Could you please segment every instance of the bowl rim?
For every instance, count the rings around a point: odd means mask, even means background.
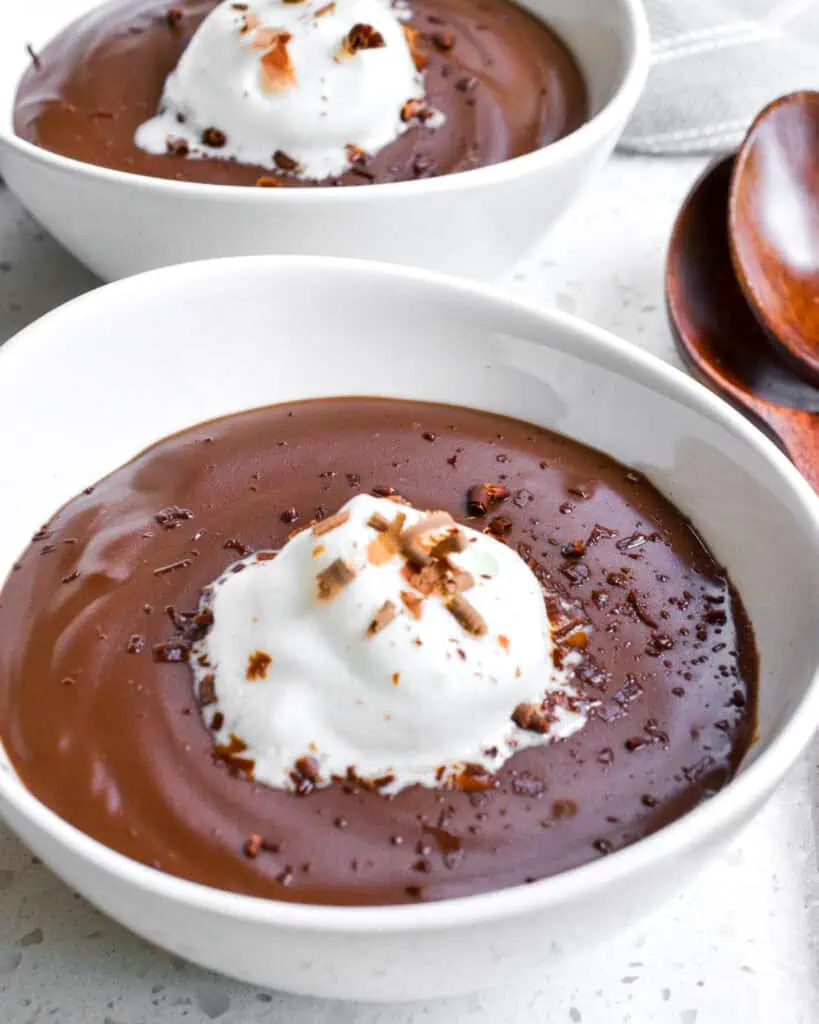
[[[343,188],[324,186],[300,189],[261,189],[244,186],[182,181],[152,177],[103,167],[60,155],[25,140],[15,134],[12,123],[0,123],[0,143],[28,158],[62,172],[80,175],[106,185],[124,185],[147,193],[166,194],[172,198],[206,199],[225,203],[242,199],[252,203],[307,203],[314,202],[349,203],[369,196],[380,199],[400,199],[418,194],[436,194],[475,188],[498,186],[561,163],[587,151],[616,128],[634,109],[646,83],[651,61],[650,29],[642,0],[616,0],[622,16],[621,38],[629,49],[618,87],[601,110],[568,135],[538,150],[492,165],[419,180],[379,183]],[[18,76],[11,99],[12,108],[20,80]],[[587,69],[578,61],[585,75]]]
[[[292,903],[230,892],[183,879],[139,863],[88,836],[39,801],[13,772],[0,771],[0,812],[7,803],[28,825],[120,884],[197,909],[250,923],[285,930],[354,935],[436,931],[494,922],[544,911],[580,897],[587,898],[651,866],[680,857],[724,833],[732,822],[742,822],[767,798],[810,741],[819,723],[819,664],[808,687],[789,717],[781,724],[765,750],[714,797],[652,835],[606,857],[534,883],[421,904],[350,907]],[[547,310],[491,288],[434,272],[346,258],[297,256],[251,256],[200,261],[149,271],[99,288],[70,301],[26,327],[0,348],[0,372],[14,373],[13,359],[54,341],[65,318],[93,318],[96,306],[127,300],[131,293],[149,295],[157,288],[199,286],[211,276],[229,272],[245,280],[247,271],[261,269],[271,273],[368,276],[385,289],[406,282],[517,318],[523,316],[568,339],[582,353],[597,353],[598,361],[682,404],[719,425],[768,461],[813,528],[819,550],[819,498],[776,445],[732,407],[676,367],[605,330],[557,310]]]

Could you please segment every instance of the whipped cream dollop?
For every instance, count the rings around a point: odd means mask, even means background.
[[[359,495],[348,502],[339,513],[296,533],[279,552],[259,552],[234,564],[204,592],[200,610],[212,623],[190,654],[205,722],[215,732],[216,752],[247,775],[276,788],[312,788],[346,775],[369,780],[387,794],[416,783],[477,789],[490,787],[492,775],[514,751],[572,735],[586,724],[589,707],[572,685],[571,669],[557,666],[542,588],[522,558],[502,541],[458,524],[445,512],[426,513],[388,499]]]
[[[300,0],[249,0],[241,4],[224,0],[202,22],[165,84],[158,115],[137,128],[135,144],[149,153],[227,159],[289,173],[296,178],[317,179],[337,175],[391,143],[415,123],[435,127],[443,118],[424,99],[423,59],[416,47],[416,34],[403,23],[391,0]]]

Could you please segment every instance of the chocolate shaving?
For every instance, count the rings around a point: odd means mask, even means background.
[[[434,530],[453,525],[453,519],[449,513],[440,511],[428,514],[411,526],[402,531],[400,537],[400,544],[402,552],[407,559],[416,566],[423,567],[429,564],[433,560],[431,556],[420,543],[422,537]]]
[[[402,590],[400,595],[402,601],[412,618],[418,621],[421,619],[423,611],[423,599],[416,594],[410,591]]]
[[[252,45],[254,49],[265,51],[260,58],[262,85],[267,92],[282,92],[297,84],[295,69],[290,56],[288,46],[292,38],[291,33],[277,29],[259,27],[255,29]]]
[[[457,594],[446,602],[447,609],[464,629],[473,636],[484,636],[487,632],[487,624],[481,615],[462,594]]]
[[[412,121],[418,121],[423,124],[434,116],[435,112],[423,99],[411,98],[405,102],[401,109],[400,115],[403,122],[408,123]]]
[[[539,706],[535,704],[520,703],[515,709],[511,717],[515,725],[522,730],[534,732],[542,735],[548,733],[554,719]]]
[[[343,55],[351,56],[360,51],[385,47],[386,43],[382,34],[369,24],[357,23],[350,30],[342,42],[341,48]]]
[[[307,755],[297,759],[294,765],[294,772],[301,778],[313,784],[317,783],[320,779],[319,763],[314,757]]]
[[[256,760],[241,756],[248,748],[246,743],[231,732],[228,743],[215,745],[213,751],[215,758],[225,763],[231,775],[242,776],[248,779],[252,779]]]
[[[215,678],[213,674],[209,674],[203,677],[199,685],[198,700],[200,708],[204,708],[218,702],[215,687]]]
[[[184,521],[188,521],[194,518],[194,514],[191,510],[177,507],[178,506],[170,506],[163,509],[154,516],[154,521],[164,529],[169,530],[179,527]]]
[[[420,45],[420,34],[418,30],[412,28],[406,24],[402,24],[402,29],[409,47],[412,60],[418,72],[424,71],[428,63],[428,57],[423,51]]]
[[[267,670],[272,662],[271,656],[265,652],[256,650],[249,657],[246,672],[246,680],[251,681],[262,680],[266,678]]]
[[[509,490],[501,484],[485,483],[473,485],[470,489],[467,498],[467,509],[471,516],[485,516],[491,506],[504,500],[509,496]]]
[[[453,49],[456,40],[453,32],[449,29],[445,28],[434,32],[431,38],[434,45],[439,49],[443,51],[449,51]]]
[[[325,15],[334,11],[336,7],[336,2],[331,2],[326,4],[320,8],[316,11],[314,17],[317,19]]]
[[[378,512],[374,512],[369,519],[367,525],[381,532],[385,532],[389,529],[390,525],[388,520]]]
[[[167,574],[178,569],[189,567],[192,563],[192,558],[184,558],[175,562],[157,568],[153,570],[153,575],[158,576],[166,575]]]
[[[337,513],[312,525],[312,534],[317,537],[322,536],[343,525],[349,521],[351,513],[348,509]]]
[[[446,558],[448,555],[462,553],[468,546],[468,542],[466,537],[459,529],[454,529],[432,547],[430,554],[434,559],[439,559]]]
[[[370,637],[374,636],[380,632],[394,620],[398,613],[398,608],[392,601],[387,600],[376,613],[367,628],[366,635]]]
[[[355,578],[356,572],[345,560],[338,558],[319,574],[317,579],[318,600],[331,600]]]
[[[126,652],[130,654],[139,654],[145,648],[145,638],[138,634],[134,634],[130,638],[126,647]]]
[[[455,787],[467,793],[479,793],[494,788],[498,785],[496,778],[482,765],[469,763],[465,765],[452,781]]]
[[[253,833],[246,840],[243,846],[243,851],[246,857],[253,859],[258,856],[263,847],[263,839],[261,835]]]
[[[188,644],[181,640],[174,640],[161,643],[154,645],[152,649],[153,662],[167,664],[184,663],[189,660],[190,648]]]
[[[300,166],[298,162],[282,150],[276,150],[273,155],[273,159],[277,167],[284,171],[294,173],[298,171]]]
[[[184,138],[172,137],[168,137],[166,141],[166,151],[169,156],[184,158],[189,155],[190,149],[188,141]]]
[[[219,129],[214,127],[210,127],[205,129],[202,135],[202,143],[211,148],[221,148],[225,146],[227,142],[227,137],[225,133]]]

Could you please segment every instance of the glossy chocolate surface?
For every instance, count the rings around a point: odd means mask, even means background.
[[[319,400],[252,411],[205,424],[163,441],[67,504],[38,534],[0,592],[0,734],[18,773],[34,794],[77,827],[139,861],[212,886],[286,900],[334,904],[383,904],[461,896],[530,881],[602,857],[674,821],[729,781],[753,737],[758,666],[751,627],[728,580],[691,525],[645,479],[600,453],[526,423],[456,407],[364,398]],[[600,706],[575,738],[516,754],[499,772],[495,788],[475,793],[412,787],[389,799],[355,783],[337,783],[303,797],[235,777],[213,754],[212,740],[195,703],[189,666],[155,661],[153,647],[179,637],[167,609],[194,610],[202,588],[247,550],[280,547],[292,529],[337,508],[357,492],[390,486],[419,508],[444,508],[465,522],[469,487],[489,481],[505,484],[511,495],[486,517],[468,521],[479,528],[498,515],[508,520],[506,539],[530,562],[548,594],[562,596],[592,628],[578,675]],[[245,854],[245,843],[254,833],[266,841],[257,857]]]
[[[427,58],[427,100],[446,115],[446,123],[438,130],[415,126],[356,170],[323,184],[362,184],[398,181],[456,172],[500,162],[538,149],[575,130],[586,120],[588,106],[584,79],[572,55],[542,22],[505,0],[413,0],[411,25],[422,33],[421,47]],[[163,0],[114,0],[75,23],[44,49],[22,79],[15,106],[14,127],[18,135],[47,149],[81,161],[142,175],[230,185],[255,185],[263,176],[291,186],[305,184],[263,168],[216,160],[194,160],[172,155],[150,155],[136,148],[133,139],[137,127],[156,113],[164,83],[199,24],[215,5],[215,0],[188,0],[172,5]],[[171,5],[182,17],[167,19]]]

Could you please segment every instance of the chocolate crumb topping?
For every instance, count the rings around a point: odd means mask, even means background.
[[[211,148],[223,148],[227,142],[227,137],[225,133],[219,129],[214,127],[210,127],[205,129],[202,135],[202,143]]]
[[[548,733],[553,723],[552,717],[539,706],[535,704],[522,703],[515,708],[511,719],[520,729],[541,734]]]
[[[171,664],[184,663],[189,660],[190,648],[188,644],[181,640],[172,640],[153,645],[152,650],[153,661],[157,663]]]
[[[258,856],[263,847],[263,840],[261,835],[253,832],[245,841],[243,848],[244,855],[252,859]]]
[[[322,536],[347,523],[351,516],[350,510],[344,510],[313,524],[312,529],[312,534],[317,537]]]
[[[383,35],[369,24],[357,23],[349,31],[343,42],[343,49],[349,56],[363,50],[382,48],[386,45]]]
[[[475,484],[470,489],[467,496],[467,509],[470,515],[480,517],[486,515],[491,506],[505,500],[509,495],[509,490],[502,484],[491,483]]]
[[[452,30],[445,28],[437,31],[432,34],[432,41],[439,50],[446,51],[452,50],[455,45],[455,36]]]
[[[166,141],[166,150],[169,156],[184,158],[189,155],[190,149],[188,141],[184,138],[170,137]]]
[[[276,165],[282,171],[294,173],[301,169],[298,162],[282,150],[276,150],[272,156]]]
[[[126,647],[127,654],[137,654],[141,653],[145,646],[146,641],[144,637],[138,634],[134,634],[130,638]]]
[[[344,559],[338,558],[317,576],[317,583],[318,599],[324,601],[332,599],[355,578],[356,572]]]
[[[217,698],[215,686],[215,678],[213,674],[209,674],[203,677],[199,685],[198,700],[200,708],[205,708],[217,702]]]
[[[273,660],[271,656],[265,652],[257,650],[249,656],[246,672],[246,680],[251,681],[265,680],[267,675],[267,671]]]
[[[183,522],[188,521],[194,518],[194,514],[191,510],[174,506],[170,506],[163,509],[154,516],[155,522],[163,528],[168,530],[178,528]]]
[[[446,607],[462,627],[470,634],[476,636],[484,636],[487,632],[487,624],[482,616],[462,594],[457,594],[446,602]]]
[[[391,601],[387,599],[374,616],[367,628],[366,633],[368,637],[374,636],[380,632],[394,620],[398,613],[398,607]]]

